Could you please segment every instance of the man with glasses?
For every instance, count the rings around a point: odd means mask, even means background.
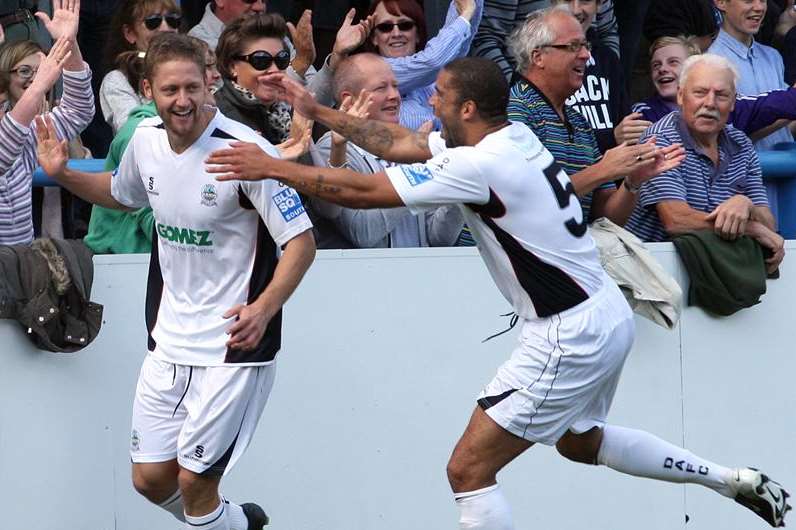
[[[582,24],[573,16],[566,5],[535,11],[512,35],[509,45],[516,62],[520,78],[511,89],[508,111],[510,119],[527,125],[554,156],[557,162],[570,177],[582,204],[584,221],[588,222],[604,216],[619,225],[623,225],[635,207],[637,187],[655,173],[651,171],[655,163],[655,147],[652,143],[641,145],[620,145],[601,154],[595,133],[583,115],[566,101],[582,88],[590,57],[590,43],[586,39]],[[624,179],[618,190],[613,181]]]

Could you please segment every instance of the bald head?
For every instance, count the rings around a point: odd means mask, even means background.
[[[397,82],[390,66],[381,56],[371,53],[362,53],[350,56],[337,65],[333,79],[333,86],[334,96],[339,105],[348,96],[356,97],[362,90],[370,91],[373,102],[370,109],[369,118],[382,121],[398,122],[401,98],[398,91]]]

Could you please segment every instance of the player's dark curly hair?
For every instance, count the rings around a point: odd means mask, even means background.
[[[478,57],[463,57],[455,60],[447,64],[443,70],[451,74],[451,83],[458,96],[459,104],[469,100],[475,102],[480,117],[487,122],[497,124],[507,121],[507,107],[509,99],[509,86],[499,67],[493,61]]]

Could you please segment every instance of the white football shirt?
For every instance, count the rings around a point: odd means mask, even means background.
[[[600,290],[604,276],[595,244],[588,231],[579,201],[568,177],[529,128],[521,123],[511,123],[485,137],[475,146],[447,148],[439,132],[430,134],[429,146],[434,156],[428,162],[388,168],[386,172],[401,199],[414,213],[445,204],[459,204],[489,271],[501,292],[512,305],[515,312],[524,319],[545,318],[576,306]]]
[[[254,301],[271,280],[278,261],[279,248],[294,237],[311,228],[311,224],[296,191],[272,180],[254,182],[218,181],[206,171],[206,159],[213,151],[225,148],[233,141],[256,142],[269,156],[278,157],[278,152],[269,142],[244,125],[229,119],[217,111],[201,136],[184,152],[177,154],[171,149],[162,120],[158,116],[143,120],[134,133],[112,178],[111,191],[116,201],[133,208],[152,206],[155,220],[147,293],[146,314],[150,351],[155,357],[172,363],[199,366],[233,365],[237,366],[260,365],[272,362],[281,344],[281,311],[271,320],[259,345],[254,351],[229,350],[225,345],[229,337],[226,332],[232,322],[221,317],[230,307]]]

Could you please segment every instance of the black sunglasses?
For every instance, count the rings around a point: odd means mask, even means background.
[[[177,29],[181,22],[181,16],[175,13],[170,13],[165,15],[157,14],[149,15],[143,19],[143,23],[148,30],[153,31],[160,27],[164,19],[169,27],[173,29]]]
[[[415,22],[411,20],[405,20],[396,23],[394,22],[384,22],[376,25],[375,28],[378,31],[382,33],[391,33],[396,25],[400,31],[404,32],[409,31],[416,26]]]
[[[279,51],[275,56],[268,52],[263,50],[258,50],[246,55],[238,55],[234,57],[237,60],[242,60],[248,62],[255,70],[262,71],[268,70],[273,63],[280,70],[284,70],[290,65],[290,53],[286,50]]]

